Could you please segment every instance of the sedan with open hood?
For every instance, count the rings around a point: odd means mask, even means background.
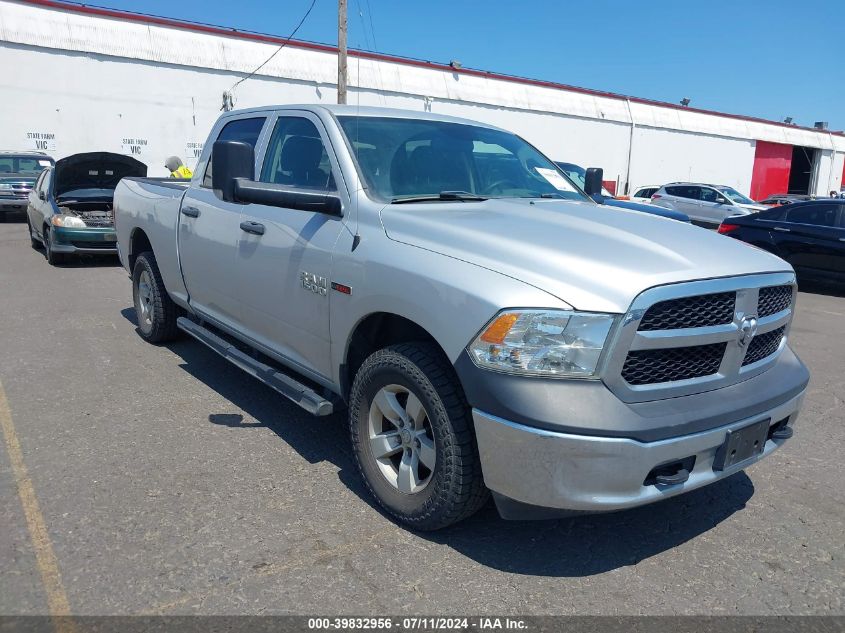
[[[68,256],[80,254],[117,254],[114,226],[113,201],[115,187],[123,177],[146,177],[147,166],[134,158],[107,152],[92,152],[72,155],[60,160],[41,174],[29,196],[27,219],[31,242],[34,248],[44,248],[48,262],[53,265],[62,263]]]

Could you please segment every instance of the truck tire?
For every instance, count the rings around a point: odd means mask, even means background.
[[[350,395],[349,420],[353,451],[358,468],[368,488],[384,510],[401,523],[413,529],[426,531],[440,529],[468,517],[482,507],[488,498],[488,491],[484,485],[469,407],[453,369],[437,347],[428,343],[405,343],[379,350],[367,358],[355,375]]]
[[[56,253],[52,248],[51,232],[48,226],[43,229],[43,239],[44,243],[45,257],[50,265],[56,266],[65,263],[66,257],[64,253]]]
[[[154,255],[150,250],[138,255],[133,268],[132,276],[133,299],[138,325],[138,331],[142,338],[151,343],[160,343],[169,341],[178,337],[177,319],[179,315],[179,309],[169,296],[166,290]]]

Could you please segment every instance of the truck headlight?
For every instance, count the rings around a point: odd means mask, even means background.
[[[12,190],[13,188],[11,184],[7,183],[0,183],[0,190]]]
[[[77,216],[67,215],[61,214],[63,215],[56,215],[51,217],[51,224],[55,226],[69,228],[85,228],[86,226],[85,222]]]
[[[567,376],[587,378],[595,376],[602,351],[616,316],[609,314],[554,310],[506,310],[499,313],[482,331],[467,349],[476,366],[511,373],[541,376]]]

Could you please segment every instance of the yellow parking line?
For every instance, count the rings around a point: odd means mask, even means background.
[[[56,630],[61,633],[71,633],[74,629],[73,624],[69,618],[70,610],[68,599],[62,582],[57,560],[52,546],[43,515],[40,510],[32,481],[28,474],[3,385],[0,382],[0,423],[17,488],[18,493],[23,509],[31,541],[36,557],[36,561],[47,596],[49,613],[53,616]]]

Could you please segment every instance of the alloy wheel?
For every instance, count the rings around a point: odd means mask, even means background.
[[[391,384],[380,389],[372,400],[369,411],[368,438],[370,447],[381,474],[393,487],[403,494],[413,494],[422,491],[430,482],[433,476],[436,462],[436,450],[432,428],[424,407],[418,397],[402,385]]]

